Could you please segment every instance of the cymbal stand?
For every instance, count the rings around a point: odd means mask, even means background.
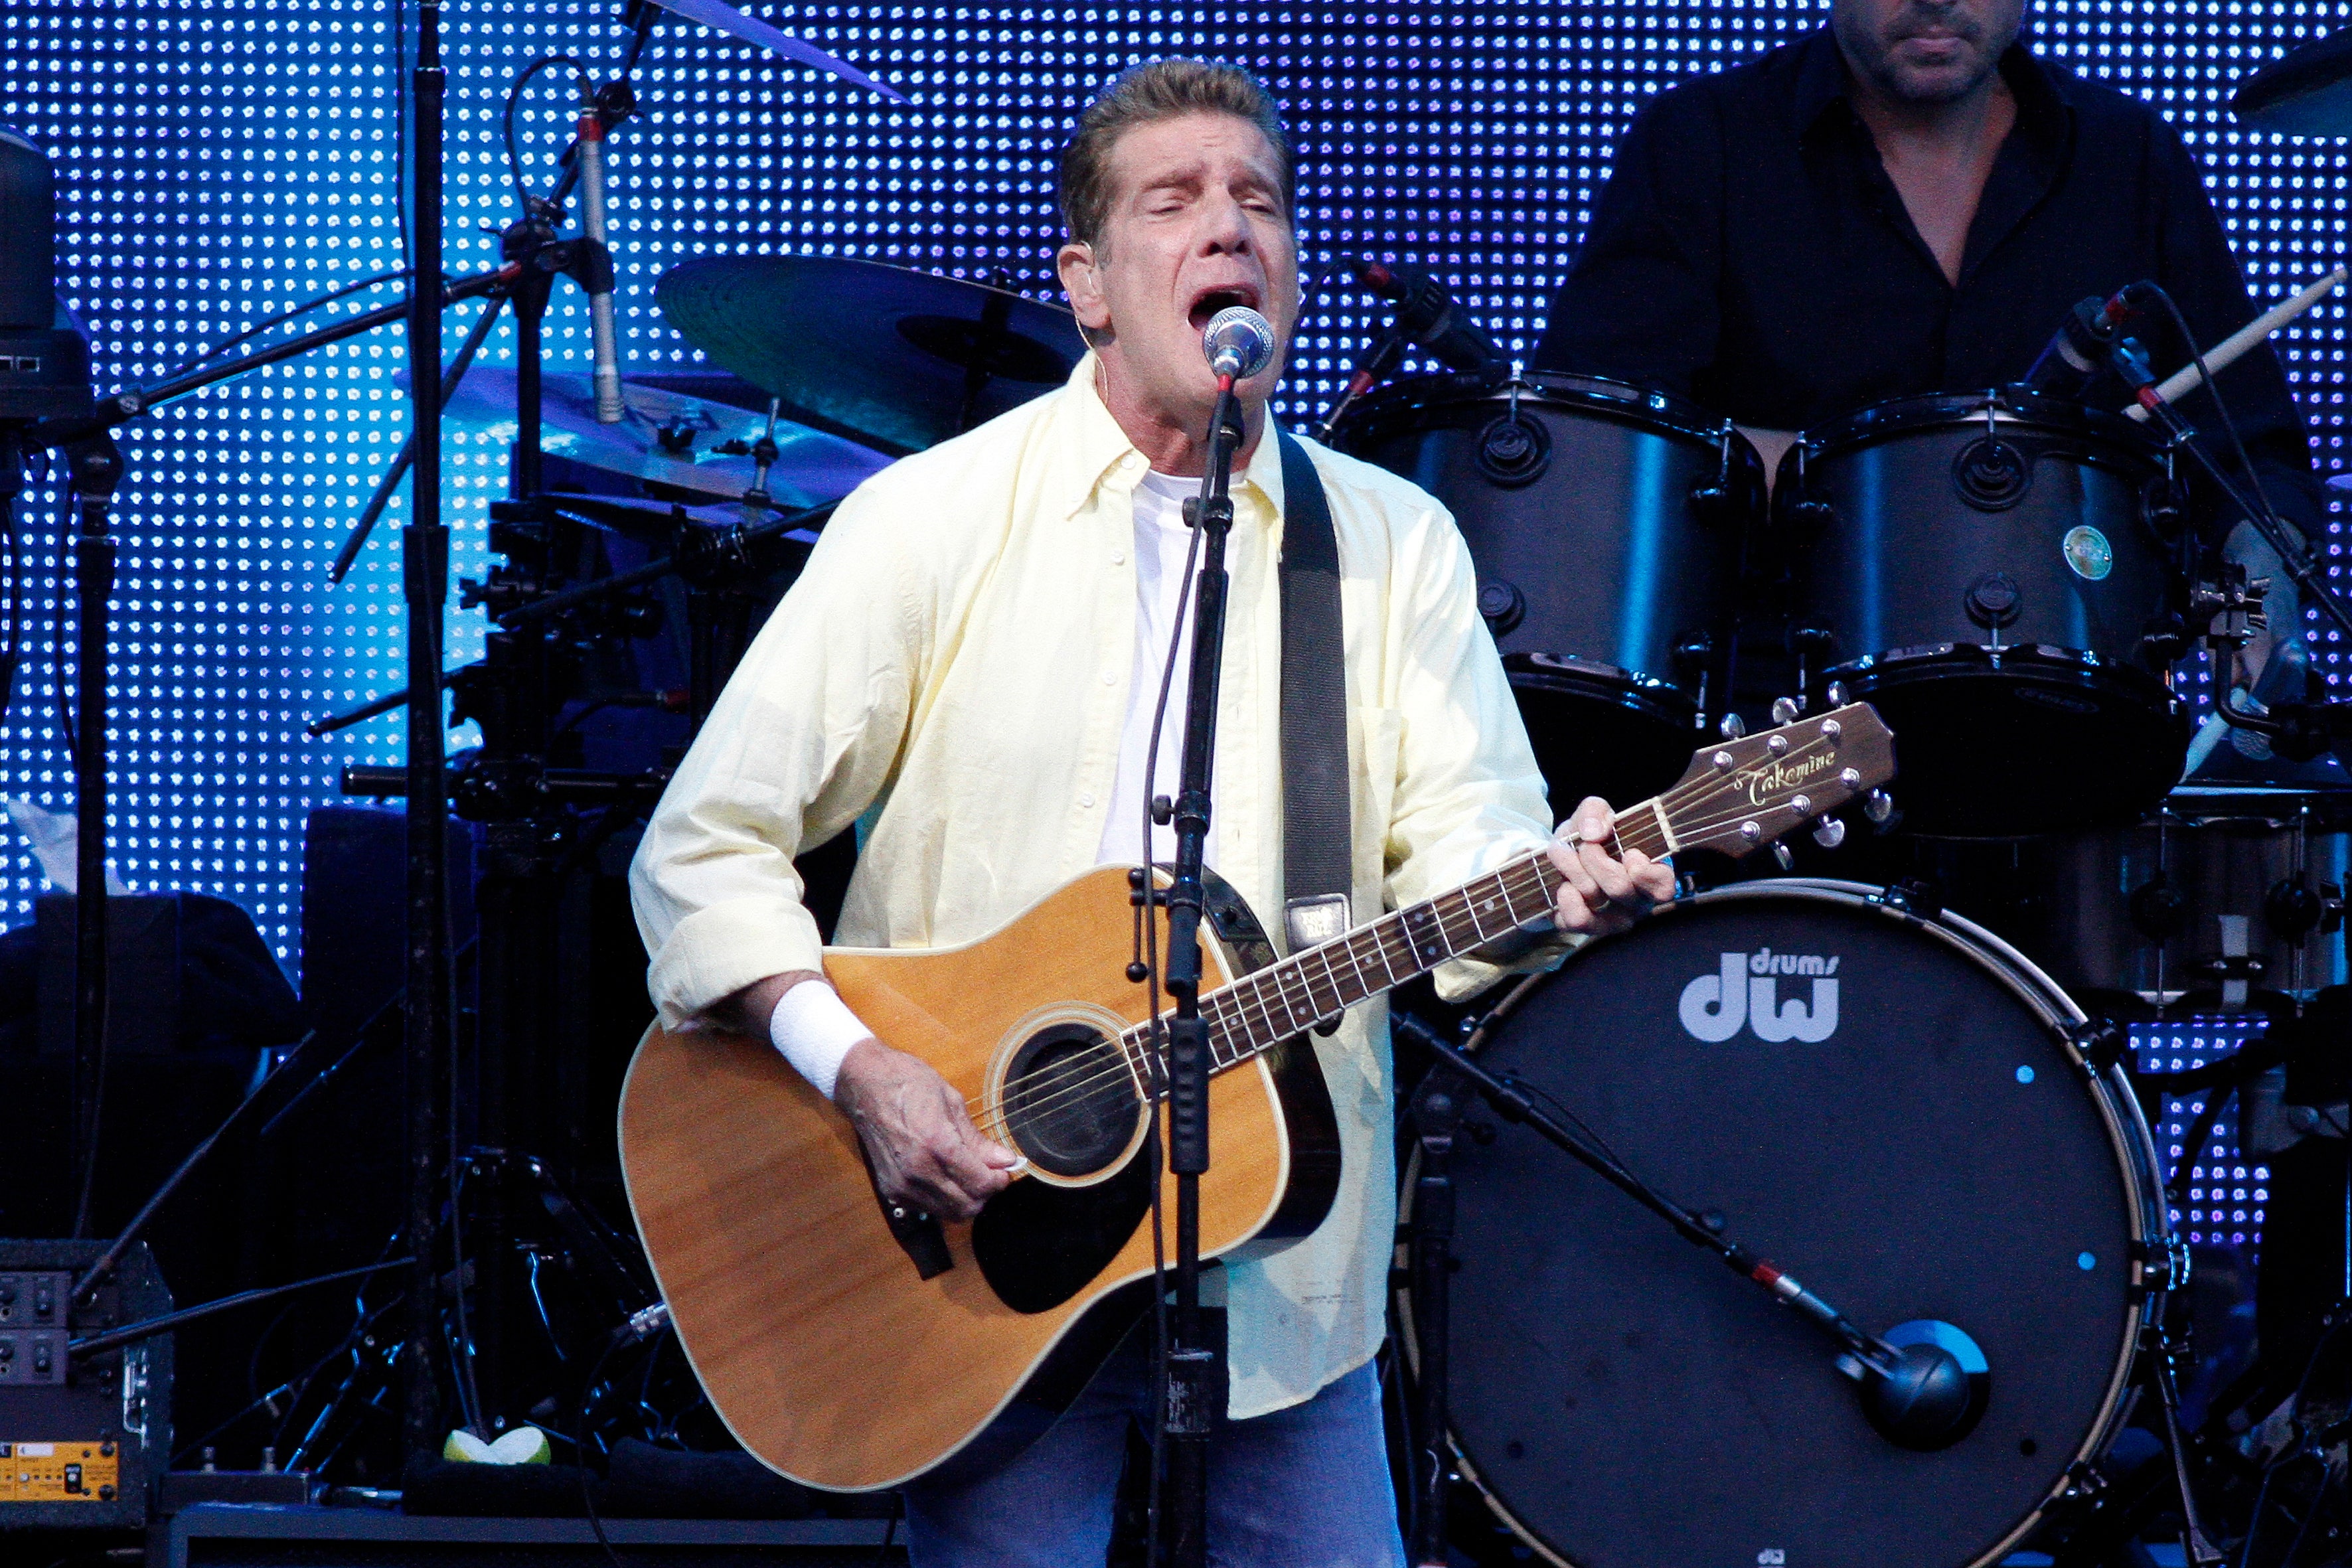
[[[89,1234],[105,1066],[108,999],[107,816],[109,801],[108,694],[111,667],[110,614],[116,566],[116,544],[107,531],[109,504],[122,474],[122,460],[110,437],[101,430],[68,444],[66,450],[79,521],[73,545],[76,601],[77,699],[72,736],[77,820],[75,1045],[72,1072],[73,1116],[70,1164],[78,1183],[72,1234],[77,1239]]]
[[[436,1239],[440,1225],[440,1121],[452,1019],[452,966],[448,938],[443,674],[448,532],[441,514],[441,297],[443,261],[443,105],[447,83],[440,49],[440,0],[419,0],[411,108],[414,262],[407,344],[414,467],[409,520],[403,534],[403,593],[406,616],[405,814],[407,861],[404,1013],[408,1183],[405,1234],[411,1251],[402,1376],[404,1436],[410,1454],[430,1454],[439,1447],[439,1399],[430,1351],[438,1331]]]

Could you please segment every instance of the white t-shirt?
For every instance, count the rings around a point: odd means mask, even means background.
[[[1182,520],[1183,500],[1200,494],[1201,479],[1147,471],[1133,491],[1133,526],[1138,599],[1133,665],[1119,758],[1098,854],[1100,863],[1138,864],[1143,811],[1150,795],[1175,797],[1181,782],[1185,712],[1192,658],[1193,606],[1184,591],[1193,532]],[[1146,760],[1171,631],[1179,619],[1179,599],[1183,599],[1180,645],[1160,731],[1155,767],[1146,785]],[[1153,827],[1151,858],[1156,863],[1172,862],[1176,838],[1172,825]],[[1214,808],[1205,858],[1215,860]]]

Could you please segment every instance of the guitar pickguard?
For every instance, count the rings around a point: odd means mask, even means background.
[[[998,1299],[1016,1312],[1037,1313],[1060,1306],[1085,1289],[1120,1252],[1149,1211],[1151,1190],[1150,1162],[1139,1153],[1108,1180],[1077,1188],[1032,1180],[1016,1181],[989,1201],[973,1223],[971,1242],[975,1263]]]

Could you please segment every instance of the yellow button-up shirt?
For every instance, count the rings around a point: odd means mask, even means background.
[[[1135,657],[1132,492],[1149,465],[1100,401],[1089,354],[1064,387],[870,478],[833,515],[799,580],[758,635],[653,816],[632,869],[634,900],[661,1020],[671,1028],[765,976],[821,967],[820,932],[803,904],[793,856],[858,823],[862,850],[835,933],[845,945],[947,946],[984,936],[1095,862],[1114,784]],[[1475,610],[1473,566],[1451,516],[1428,495],[1395,475],[1308,444],[1328,498],[1341,567],[1357,918],[1441,891],[1542,844],[1553,818],[1493,643]],[[1345,1176],[1329,1217],[1299,1244],[1226,1268],[1232,1415],[1244,1418],[1298,1403],[1369,1358],[1381,1342],[1395,1214],[1391,1067],[1385,1010],[1375,1002],[1315,1043],[1339,1117]],[[1282,858],[1277,564],[1284,510],[1279,447],[1269,433],[1236,480],[1213,797],[1217,867],[1281,942]],[[1455,993],[1494,973],[1464,963],[1443,977]]]

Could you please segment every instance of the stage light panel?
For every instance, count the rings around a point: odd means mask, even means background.
[[[633,369],[680,368],[695,359],[654,308],[653,283],[676,260],[712,252],[843,254],[981,279],[1001,268],[1023,292],[1054,298],[1052,160],[1084,98],[1126,65],[1168,52],[1212,53],[1257,68],[1286,108],[1301,159],[1305,275],[1354,253],[1428,264],[1516,359],[1530,355],[1624,123],[1652,92],[1790,39],[1826,18],[1824,1],[1676,0],[1319,6],[753,4],[745,9],[859,64],[916,100],[903,109],[666,16],[636,75],[645,113],[611,142],[624,357]],[[114,863],[133,888],[188,887],[244,903],[288,965],[298,965],[301,824],[347,763],[399,760],[397,712],[323,742],[302,738],[303,722],[399,687],[404,675],[395,509],[347,584],[329,588],[324,569],[406,433],[397,330],[356,340],[165,409],[125,430],[128,477],[114,509],[124,560],[116,600]],[[102,387],[149,382],[212,342],[328,288],[399,265],[391,9],[370,0],[20,0],[0,10],[0,115],[53,153],[60,174],[60,289],[93,324]],[[2347,162],[2339,146],[2236,130],[2225,100],[2245,72],[2352,20],[2352,4],[2043,0],[2030,9],[2038,47],[2053,58],[2158,105],[2196,151],[2259,301],[2286,295],[2342,256]],[[508,80],[540,55],[568,48],[605,76],[622,40],[613,6],[559,0],[527,6],[461,1],[446,7],[449,270],[464,274],[494,264],[493,229],[515,216],[499,126]],[[0,738],[0,790],[68,810],[72,784],[49,695],[60,499],[52,481],[26,495],[34,642]],[[1296,426],[1318,418],[1381,315],[1337,276],[1309,302],[1281,416]],[[2334,299],[2279,340],[2325,473],[2344,468],[2345,303]],[[446,465],[454,578],[481,574],[487,503],[506,487],[503,444],[453,429]],[[530,184],[544,191],[572,122],[569,80],[545,74],[525,96],[520,132]],[[2197,1235],[2254,1234],[2260,1181],[2206,1175],[2181,1222]],[[0,923],[22,923],[44,882],[21,837],[0,833]],[[566,283],[547,321],[552,361],[585,364],[586,310]],[[449,663],[475,657],[482,622],[452,599]],[[2340,685],[2352,646],[2315,627],[2318,667]],[[499,326],[484,363],[511,363],[511,324]],[[450,352],[480,306],[449,312]],[[2344,582],[2345,542],[2330,536],[2330,571]]]

